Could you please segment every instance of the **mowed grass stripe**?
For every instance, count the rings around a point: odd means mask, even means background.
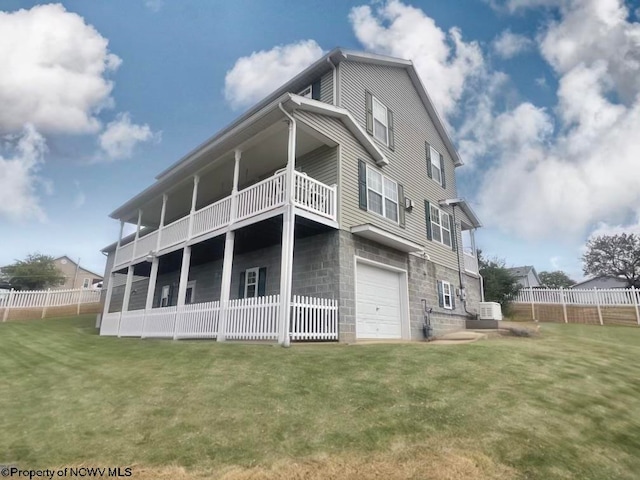
[[[410,461],[394,452],[429,450],[462,463],[466,451],[472,465],[487,465],[485,470],[525,478],[633,478],[640,469],[640,388],[637,362],[640,328],[544,324],[540,338],[498,338],[466,345],[296,345],[292,348],[202,341],[179,341],[97,337],[92,316],[0,324],[0,431],[0,458],[27,467],[75,464],[142,465],[159,471],[177,464],[191,472],[249,472],[259,466],[261,472],[291,470],[291,462],[320,462],[321,468],[372,464],[376,458],[408,462],[396,471],[405,471]]]

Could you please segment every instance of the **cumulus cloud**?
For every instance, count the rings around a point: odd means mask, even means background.
[[[481,214],[488,225],[497,225],[529,238],[564,234],[583,235],[598,225],[613,225],[633,228],[633,223],[623,223],[640,203],[640,169],[638,165],[640,146],[635,140],[640,129],[640,64],[637,53],[640,49],[640,24],[627,21],[628,12],[621,0],[564,1],[558,10],[559,19],[547,25],[538,39],[543,57],[559,76],[556,134],[551,136],[551,119],[548,114],[532,105],[514,109],[520,113],[512,120],[521,132],[516,135],[507,131],[509,122],[495,125],[497,135],[504,134],[512,142],[496,143],[494,153],[498,160],[484,177],[479,197]]]
[[[51,4],[10,12],[0,12],[0,91],[0,133],[20,131],[26,123],[30,123],[39,131],[45,133],[72,133],[95,132],[101,127],[95,114],[113,103],[111,95],[113,84],[105,75],[116,70],[122,61],[108,50],[108,41],[103,37],[79,15],[69,12],[60,4]]]
[[[438,111],[448,121],[455,112],[457,104],[472,78],[484,72],[484,61],[481,49],[477,42],[465,42],[459,28],[451,28],[446,32],[436,25],[435,21],[421,10],[396,0],[392,0],[373,8],[367,5],[353,8],[349,16],[355,35],[366,49],[379,53],[412,60]]]
[[[492,43],[493,48],[497,55],[504,59],[509,59],[514,57],[521,53],[531,49],[534,45],[533,40],[523,35],[513,33],[509,30],[505,30],[497,37],[496,37]]]
[[[323,55],[323,49],[313,40],[306,40],[282,46],[277,46],[269,50],[254,52],[248,56],[239,58],[231,69],[226,73],[224,94],[227,101],[234,109],[242,108],[254,104],[300,72]]]
[[[19,135],[8,135],[3,138],[4,142],[12,152],[8,158],[0,156],[0,216],[13,220],[25,220],[32,219],[45,220],[45,215],[40,204],[40,195],[50,193],[46,183],[41,182],[38,176],[38,172],[42,164],[44,155],[47,149],[45,140],[35,129],[32,125],[27,125]]]
[[[129,114],[125,112],[117,115],[116,119],[108,124],[106,128],[99,137],[98,141],[99,145],[106,155],[106,159],[115,160],[130,158],[133,154],[134,148],[140,143],[147,142],[154,139],[159,140],[160,134],[154,134],[148,124],[141,125],[133,124]]]

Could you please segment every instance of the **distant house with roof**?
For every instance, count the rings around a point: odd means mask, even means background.
[[[589,279],[586,279],[571,286],[570,288],[575,289],[592,289],[594,288],[603,289],[628,288],[628,283],[626,279],[620,277],[608,276],[597,276]]]
[[[510,274],[521,286],[526,288],[533,287],[540,287],[541,283],[537,273],[533,266],[520,266],[518,267],[513,267],[508,269]]]
[[[65,279],[64,283],[56,288],[65,289],[70,289],[89,288],[103,280],[102,274],[100,275],[84,268],[67,256],[62,256],[54,259],[54,263],[58,270],[61,272]]]

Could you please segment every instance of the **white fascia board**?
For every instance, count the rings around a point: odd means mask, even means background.
[[[296,95],[291,95],[290,99],[299,109],[318,114],[339,118],[373,158],[376,163],[381,166],[388,165],[389,161],[373,140],[356,121],[354,117],[345,109],[321,102]]]
[[[351,233],[376,242],[407,253],[414,252],[423,252],[424,248],[420,245],[370,224],[364,224],[362,225],[351,227]]]
[[[467,216],[472,223],[474,228],[482,227],[482,223],[480,221],[478,217],[467,202],[463,200],[459,205],[461,209]]]

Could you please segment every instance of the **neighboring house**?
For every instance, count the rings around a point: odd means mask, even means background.
[[[624,278],[608,276],[597,276],[597,277],[586,279],[571,286],[570,288],[575,289],[591,289],[595,288],[602,289],[628,288],[628,282]]]
[[[105,248],[108,258],[105,276],[106,295],[102,334],[114,334],[135,320],[146,328],[170,320],[184,304],[219,301],[220,326],[230,314],[228,300],[278,295],[277,319],[279,342],[288,343],[287,332],[299,318],[292,319],[292,294],[338,301],[338,340],[347,342],[371,338],[422,339],[426,307],[436,333],[465,328],[465,318],[478,312],[480,285],[473,232],[481,223],[466,202],[458,197],[455,169],[463,164],[413,66],[409,61],[372,54],[334,49],[158,176],[156,182],[111,213],[111,218],[138,225],[136,233]],[[323,314],[319,306],[309,317]]]
[[[64,283],[56,288],[63,289],[69,289],[90,288],[95,284],[102,281],[103,277],[82,267],[70,258],[65,256],[54,259],[54,263],[65,279]]]
[[[540,287],[541,283],[537,273],[533,266],[523,266],[519,267],[514,267],[507,269],[513,278],[523,287]]]

